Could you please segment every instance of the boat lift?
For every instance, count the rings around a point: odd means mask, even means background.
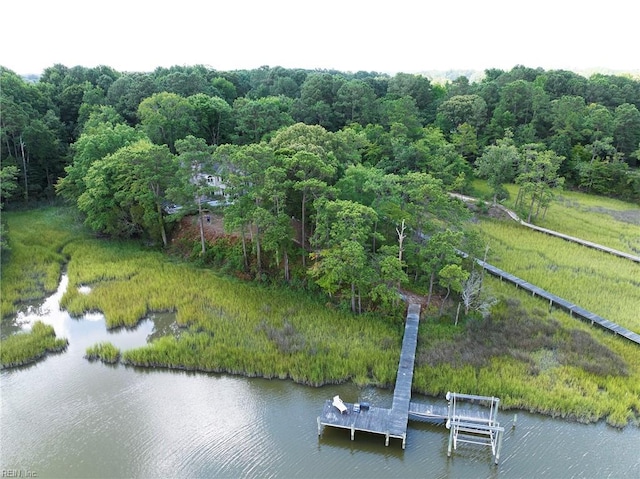
[[[452,450],[457,450],[457,443],[466,443],[490,446],[495,464],[498,464],[504,431],[497,420],[497,414],[500,398],[447,392],[446,398],[449,402],[446,426],[450,431],[447,454],[450,458]],[[488,414],[469,414],[467,408],[457,406],[458,400],[475,401],[490,408]]]

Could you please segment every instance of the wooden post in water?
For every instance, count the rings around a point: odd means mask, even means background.
[[[517,414],[518,413],[514,414],[514,417],[512,425],[512,429],[515,429],[517,421]]]

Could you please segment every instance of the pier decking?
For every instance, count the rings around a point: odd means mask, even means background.
[[[549,301],[550,307],[556,305],[564,309],[571,315],[575,315],[583,319],[599,326],[625,338],[637,344],[640,344],[640,334],[634,332],[570,302],[524,280],[477,258],[475,262],[492,275],[508,281],[521,288]]]
[[[345,403],[348,412],[342,414],[333,406],[331,400],[326,400],[322,413],[318,418],[318,431],[320,435],[324,426],[328,426],[347,429],[351,430],[351,438],[354,439],[355,431],[360,431],[384,435],[387,446],[390,438],[397,438],[402,440],[402,446],[404,450],[406,443],[406,434],[409,416],[411,393],[420,311],[420,304],[410,304],[408,310],[393,399],[391,408],[372,407],[355,412],[353,403]]]
[[[406,447],[407,428],[409,419],[423,422],[444,423],[450,432],[448,455],[456,448],[458,442],[464,442],[491,446],[496,465],[499,458],[501,441],[504,430],[497,421],[497,406],[500,399],[453,393],[447,393],[448,406],[424,404],[411,401],[411,391],[417,343],[420,308],[419,304],[409,304],[392,405],[391,409],[368,406],[364,408],[360,404],[344,403],[337,397],[333,400],[326,400],[321,414],[317,419],[319,436],[326,426],[350,430],[352,441],[356,431],[385,435],[385,445],[388,446],[390,438],[402,439],[402,449]],[[478,404],[460,405],[458,399],[478,401]],[[480,406],[484,403],[489,403],[492,407],[488,412]]]

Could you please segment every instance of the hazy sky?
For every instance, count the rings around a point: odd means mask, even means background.
[[[70,67],[108,65],[119,71],[150,71],[159,66],[203,64],[218,70],[249,69],[264,65],[349,71],[416,72],[431,70],[500,68],[508,70],[517,64],[548,69],[578,69],[601,68],[620,70],[640,70],[640,4],[633,0],[453,0],[437,2],[426,0],[181,0],[177,1],[115,0],[94,1],[62,0],[8,0],[0,6],[1,21],[0,64],[20,74],[41,73],[44,68],[60,63]]]

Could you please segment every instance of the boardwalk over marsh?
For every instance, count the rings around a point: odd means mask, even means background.
[[[550,306],[557,305],[566,311],[572,316],[574,315],[612,332],[640,345],[640,334],[636,333],[566,300],[501,269],[477,258],[475,262],[492,275],[510,282],[516,286],[530,292],[534,295],[548,300]]]
[[[512,219],[521,225],[533,230],[568,241],[572,242],[613,255],[638,263],[640,263],[640,257],[630,253],[624,252],[596,243],[552,230],[534,225],[523,220],[513,211],[500,204],[494,205],[507,214]],[[451,196],[459,199],[466,203],[476,203],[478,199],[460,194],[456,193],[450,193]]]

